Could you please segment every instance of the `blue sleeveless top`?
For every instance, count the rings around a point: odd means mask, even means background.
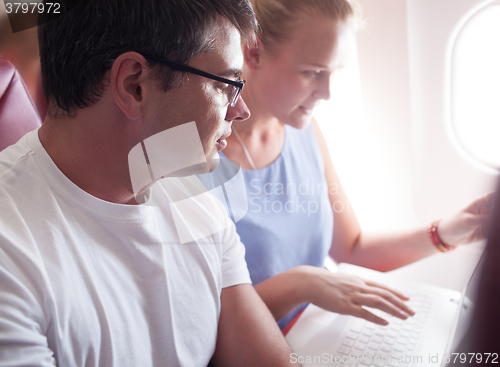
[[[256,170],[242,170],[247,191],[248,213],[236,223],[237,231],[246,248],[246,259],[253,284],[255,285],[273,276],[296,266],[307,265],[322,267],[331,245],[333,230],[333,215],[328,196],[328,189],[325,177],[323,161],[312,125],[303,131],[285,125],[285,142],[280,156],[269,166]],[[281,328],[285,327],[306,305],[304,303],[278,322]],[[221,151],[221,159],[225,157]]]

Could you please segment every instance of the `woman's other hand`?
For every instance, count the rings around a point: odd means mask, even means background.
[[[362,279],[356,276],[339,273],[333,273],[325,269],[313,267],[304,267],[304,283],[309,291],[308,296],[310,302],[326,310],[342,314],[351,315],[356,316],[380,325],[388,325],[387,321],[371,312],[362,306],[379,309],[387,313],[404,320],[416,313],[403,301],[409,300],[404,295],[381,284],[374,282]]]
[[[455,245],[471,243],[486,239],[488,231],[487,227],[493,208],[494,201],[496,196],[493,191],[475,200],[468,206],[454,215],[444,219],[439,223],[438,230],[438,237],[448,245]]]

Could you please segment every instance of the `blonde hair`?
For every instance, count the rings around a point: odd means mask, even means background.
[[[362,26],[361,7],[355,0],[250,0],[254,8],[256,16],[261,28],[261,38],[266,45],[278,44],[286,41],[293,36],[292,30],[297,29],[296,25],[303,14],[324,16],[336,21],[344,22],[353,19],[355,28],[359,28]]]

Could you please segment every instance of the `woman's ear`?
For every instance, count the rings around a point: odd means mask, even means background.
[[[262,47],[263,47],[262,42],[258,37],[257,44],[249,45],[245,45],[243,49],[243,53],[244,59],[246,66],[251,70],[256,70],[260,67]]]

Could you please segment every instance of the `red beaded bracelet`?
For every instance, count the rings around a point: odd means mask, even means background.
[[[443,242],[439,237],[437,231],[439,223],[439,221],[436,221],[431,224],[431,226],[428,231],[432,242],[440,252],[447,252],[455,249],[458,247],[455,245],[449,245]]]

